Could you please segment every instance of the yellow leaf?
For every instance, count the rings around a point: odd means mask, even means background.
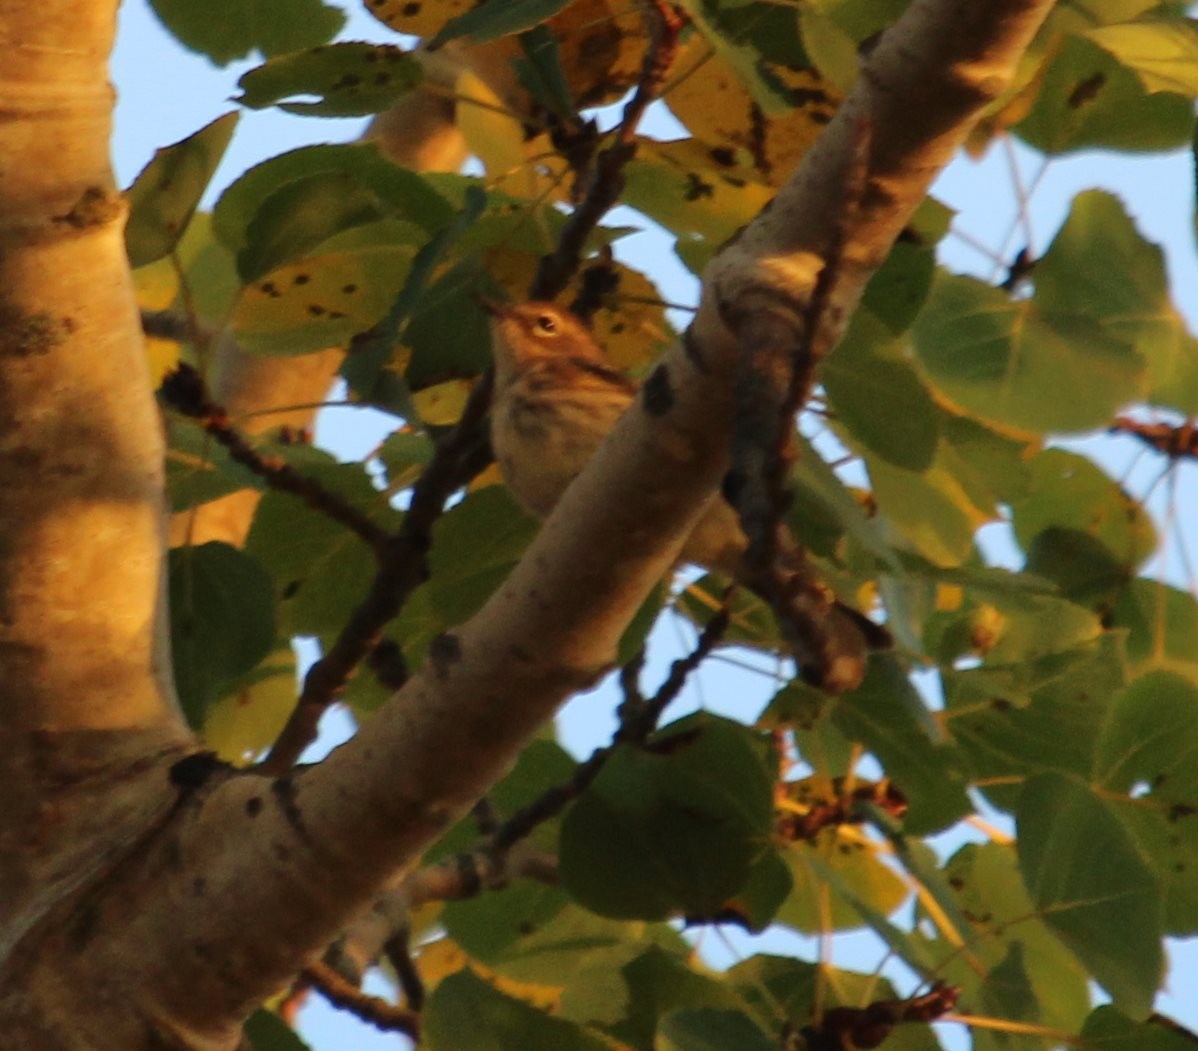
[[[767,118],[729,67],[713,53],[701,37],[695,37],[681,55],[676,66],[684,72],[667,89],[666,101],[674,115],[698,138],[716,148],[737,148],[747,151],[758,174],[773,185],[788,176],[834,114],[840,102],[839,93],[814,70],[770,66],[773,73],[792,93],[798,103],[792,111],[777,118]]]
[[[424,424],[436,426],[447,426],[456,422],[460,417],[472,387],[472,382],[467,380],[453,380],[426,388],[412,394],[412,402]]]
[[[274,741],[294,707],[297,694],[296,673],[294,655],[288,647],[269,658],[270,664],[263,670],[266,674],[255,682],[234,690],[207,710],[203,730],[204,741],[223,759],[239,765],[247,763]]]
[[[400,33],[423,37],[433,36],[452,18],[464,13],[476,6],[476,0],[367,0],[366,9],[377,19]]]
[[[522,123],[487,82],[468,69],[459,75],[456,86],[458,101],[456,108],[456,122],[471,152],[481,160],[494,187],[518,197],[534,197],[536,190],[535,170],[527,161]]]

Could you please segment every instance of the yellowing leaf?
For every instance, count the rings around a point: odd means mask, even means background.
[[[364,6],[374,17],[398,32],[423,37],[435,35],[447,21],[472,9],[475,5],[475,0],[369,0]]]
[[[232,327],[241,347],[251,353],[283,355],[310,353],[344,343],[354,334],[371,326],[383,316],[406,278],[412,253],[410,248],[371,246],[361,249],[329,253],[286,264],[244,287],[233,310]]]
[[[465,380],[452,380],[413,393],[412,402],[424,423],[433,426],[446,426],[455,423],[460,417],[473,383]]]
[[[835,112],[840,100],[836,90],[813,70],[792,70],[774,66],[770,69],[788,91],[796,108],[784,115],[770,119],[755,102],[732,70],[709,50],[703,39],[696,37],[680,57],[676,66],[685,72],[667,89],[666,101],[673,113],[698,139],[721,148],[736,147],[748,151],[757,172],[772,184],[788,176]]]
[[[459,75],[456,86],[458,101],[456,108],[456,122],[471,151],[482,161],[493,184],[518,198],[535,196],[535,171],[527,162],[522,124],[487,82],[470,70]]]
[[[206,710],[203,731],[204,742],[224,760],[240,765],[248,762],[274,741],[294,707],[297,695],[295,659],[289,645],[266,660],[264,666],[252,673],[225,696]]]

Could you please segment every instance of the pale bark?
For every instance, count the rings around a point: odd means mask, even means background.
[[[318,766],[274,782],[255,775],[216,772],[194,792],[141,782],[132,763],[129,817],[114,824],[113,839],[144,838],[100,879],[93,876],[24,934],[0,971],[0,1030],[11,1045],[31,1050],[178,1048],[224,1050],[236,1047],[238,1021],[329,942],[385,885],[508,768],[523,745],[569,694],[594,682],[611,663],[624,627],[668,567],[726,467],[736,339],[721,318],[736,318],[736,298],[767,285],[800,302],[810,288],[837,223],[846,237],[838,305],[849,305],[948,157],[1012,74],[1017,59],[1052,4],[1047,0],[919,0],[872,54],[856,94],[776,202],[715,264],[687,348],[676,347],[663,359],[652,415],[639,401],[560,503],[515,571],[476,617],[439,643],[406,687],[347,744]],[[61,363],[61,383],[21,387],[20,412],[32,398],[47,419],[78,411],[80,387],[95,382],[73,442],[47,429],[44,479],[76,459],[83,440],[103,442],[110,462],[103,479],[117,478],[132,531],[122,549],[128,574],[78,603],[86,624],[122,608],[131,586],[148,624],[157,616],[157,573],[137,561],[158,544],[151,523],[158,485],[147,378],[129,362],[138,342],[125,329],[132,307],[115,243],[93,246],[97,269],[81,294],[95,295],[104,283],[121,287],[120,346],[88,329],[121,364],[92,373],[75,358]],[[129,719],[104,722],[137,732],[176,725],[163,695],[148,628],[123,640],[134,646],[112,658],[143,697]],[[871,122],[869,184],[847,221],[840,180],[860,142],[862,117]],[[92,695],[104,712],[107,684],[75,679],[54,682],[77,695],[62,700],[68,726],[84,726]],[[107,185],[94,170],[65,192],[66,211],[89,185]],[[94,552],[109,534],[92,529],[76,549]],[[119,421],[102,410],[109,400],[131,400]],[[20,0],[0,8],[11,22],[25,21]],[[154,827],[145,816],[177,799],[177,806]],[[35,17],[58,30],[60,20],[42,6]],[[146,766],[162,775],[159,754],[146,748]],[[73,645],[95,654],[95,638],[86,634]],[[34,368],[29,358],[5,353],[15,366]],[[113,628],[104,620],[91,631],[104,638]],[[112,239],[89,228],[74,236]],[[67,659],[73,644],[51,643]],[[83,120],[71,134],[90,134]],[[37,564],[36,547],[21,554]]]
[[[161,768],[191,743],[172,694],[163,582],[162,438],[149,380],[122,238],[124,205],[112,182],[107,155],[113,96],[105,75],[114,19],[113,4],[32,4],[8,0],[0,8],[5,43],[0,110],[0,479],[0,783],[5,784],[5,804],[0,810],[0,947],[6,950],[69,890],[92,879],[134,844],[144,828],[170,805]]]

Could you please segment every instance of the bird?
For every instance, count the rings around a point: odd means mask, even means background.
[[[505,482],[518,503],[537,518],[546,519],[572,480],[582,471],[621,416],[634,401],[640,385],[613,365],[584,322],[568,310],[551,302],[533,301],[511,304],[481,300],[489,316],[495,373],[490,416],[490,441]],[[882,648],[890,641],[885,629],[857,611],[835,600],[825,588],[815,599],[810,588],[800,600],[816,604],[827,634],[822,652],[796,652],[795,657],[806,678],[832,693],[844,692],[859,683],[868,650]],[[680,560],[719,572],[755,591],[745,558],[748,542],[735,509],[721,494],[715,494],[683,547]],[[814,610],[798,611],[809,618]]]

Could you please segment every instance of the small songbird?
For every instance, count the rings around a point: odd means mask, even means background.
[[[491,317],[492,351],[495,363],[495,384],[491,410],[491,442],[506,483],[518,502],[537,517],[547,517],[570,482],[580,473],[637,394],[638,385],[612,366],[584,323],[569,311],[548,302],[528,302],[510,306],[485,302]],[[795,655],[809,677],[836,693],[852,687],[859,680],[866,650],[885,637],[885,631],[856,611],[828,600],[825,612],[831,653]],[[719,572],[747,584],[744,554],[749,544],[733,506],[716,494],[680,553],[682,559]]]

